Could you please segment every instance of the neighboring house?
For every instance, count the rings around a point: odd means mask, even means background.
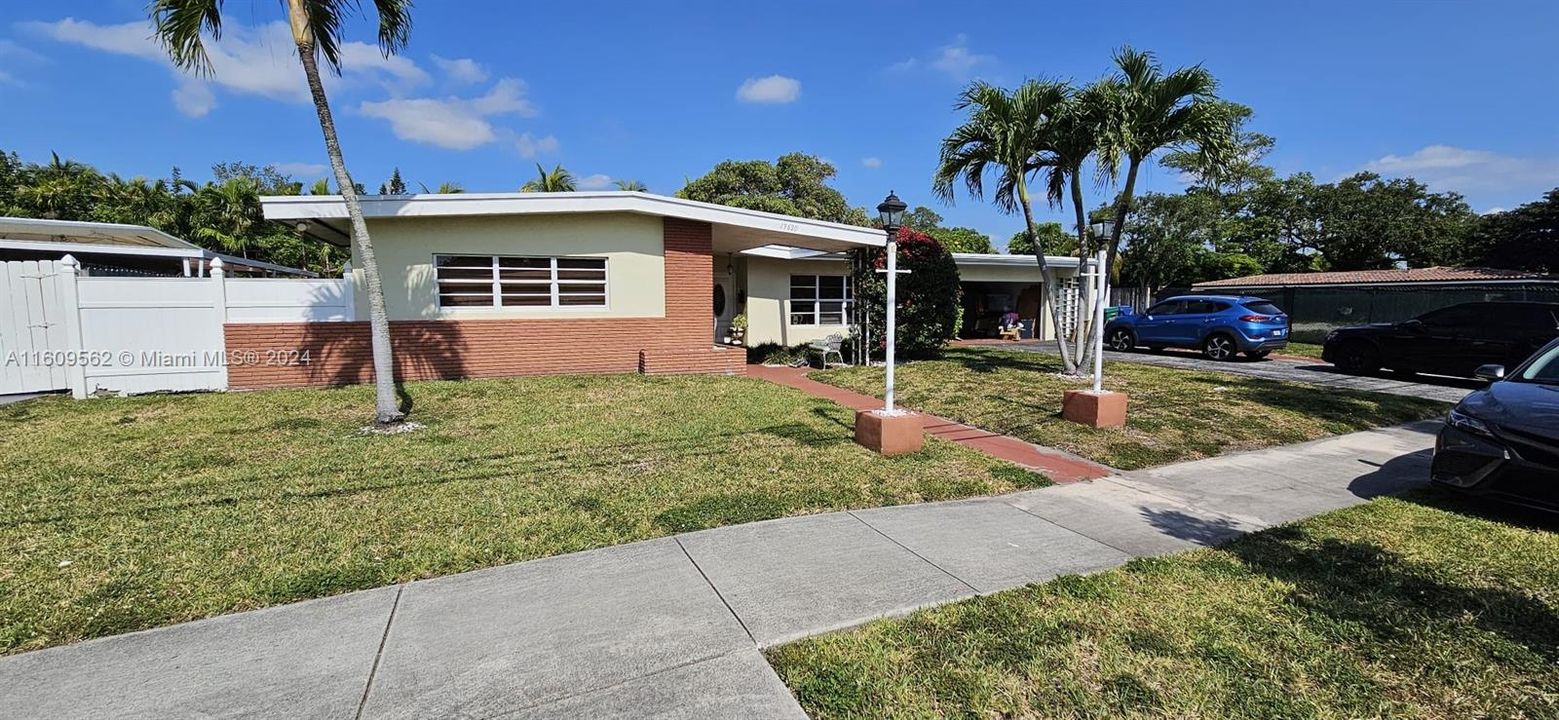
[[[1259,275],[1198,283],[1191,289],[1196,292],[1254,295],[1273,300],[1290,315],[1294,340],[1317,341],[1333,327],[1405,320],[1441,307],[1466,302],[1505,301],[1559,302],[1559,277],[1521,271],[1489,268],[1430,267],[1426,268],[1274,274]]]
[[[204,249],[151,227],[122,224],[7,217],[0,217],[0,262],[15,261],[58,260],[68,253],[78,261],[83,276],[149,276],[153,277],[204,276],[214,259],[221,259],[229,274],[248,276],[292,276],[313,277],[313,272],[246,259]]]
[[[883,231],[636,192],[595,192],[367,196],[360,198],[379,264],[400,377],[418,379],[569,373],[744,373],[745,351],[718,345],[736,316],[747,314],[746,345],[800,344],[849,331],[854,301],[848,250],[884,246]],[[354,263],[356,323],[227,324],[227,350],[309,349],[311,365],[231,367],[232,388],[364,382],[372,376],[360,262]],[[1038,323],[1045,316],[1037,260],[1024,256],[954,254],[964,279],[966,329],[976,334],[988,332],[1002,313],[1015,308],[1042,337],[1054,337],[1054,329]],[[315,239],[349,248],[346,206],[338,196],[278,196],[261,198],[265,216]],[[1064,282],[1075,286],[1076,258],[1053,257]]]

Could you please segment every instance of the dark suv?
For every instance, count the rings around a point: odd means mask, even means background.
[[[1354,374],[1367,374],[1386,368],[1401,372],[1419,372],[1472,378],[1480,365],[1493,364],[1515,367],[1548,342],[1559,336],[1559,304],[1520,302],[1477,302],[1448,306],[1399,323],[1384,323],[1333,330],[1325,338],[1322,357],[1342,371]]]

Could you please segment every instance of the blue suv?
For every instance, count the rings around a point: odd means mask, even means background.
[[[1232,360],[1239,351],[1254,359],[1259,359],[1287,345],[1290,328],[1288,315],[1267,299],[1248,296],[1188,295],[1166,299],[1139,313],[1122,314],[1106,325],[1105,338],[1110,349],[1126,352],[1141,344],[1155,350],[1171,347],[1198,349],[1208,358],[1221,361]]]

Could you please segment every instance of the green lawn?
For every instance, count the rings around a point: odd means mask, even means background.
[[[1290,342],[1285,348],[1276,352],[1279,354],[1309,358],[1320,360],[1323,347],[1321,344],[1296,342]]]
[[[844,718],[1445,718],[1559,718],[1559,536],[1553,525],[1525,527],[1464,514],[1456,502],[1429,495],[1406,499],[1385,499],[1242,538],[1224,547],[1132,562],[1123,568],[1086,577],[1071,576],[773,649],[769,657],[813,719]]]
[[[950,349],[942,360],[910,362],[899,367],[896,383],[899,401],[908,407],[948,417],[981,428],[1068,451],[1117,468],[1132,469],[1216,455],[1230,451],[1279,445],[1443,415],[1448,404],[1399,396],[1339,390],[1224,373],[1189,371],[1132,363],[1105,363],[1105,388],[1129,393],[1128,423],[1124,429],[1090,429],[1060,419],[1063,390],[1088,387],[1086,383],[1059,377],[1060,359],[1046,354],[968,347]],[[851,367],[811,374],[814,379],[865,393],[881,394],[882,368]]]
[[[357,432],[372,409],[371,387],[69,401],[53,398],[0,407],[0,654],[252,608],[721,525],[798,514],[999,493],[1046,484],[1044,478],[950,443],[932,442],[921,455],[887,459],[853,445],[850,411],[790,389],[746,378],[606,376],[420,383],[408,386],[421,432],[369,437]]]

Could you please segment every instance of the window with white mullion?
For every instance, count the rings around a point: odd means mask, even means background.
[[[476,256],[435,256],[435,278],[440,306],[456,307],[527,308],[606,308],[607,284],[605,258],[534,257],[520,256],[486,256],[487,265],[478,265]],[[487,293],[478,293],[473,290],[485,286]]]
[[[792,275],[790,281],[790,297],[789,320],[791,325],[846,325],[853,300],[853,288],[850,276],[826,275]]]

